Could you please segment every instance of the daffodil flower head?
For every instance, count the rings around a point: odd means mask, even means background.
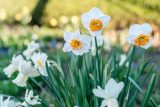
[[[39,71],[41,75],[46,76],[48,76],[46,68],[47,57],[48,58],[47,54],[39,52],[38,53],[34,53],[31,58],[31,59],[33,62],[35,66]]]
[[[15,56],[15,54],[12,58],[11,64],[10,64],[6,67],[4,69],[4,73],[10,78],[13,73],[18,70],[18,68],[20,61],[24,60],[23,59],[22,55]]]
[[[8,98],[4,100],[2,95],[1,97],[0,95],[0,107],[19,107],[20,103],[19,102],[15,102],[15,101],[10,99],[10,97],[8,97]]]
[[[35,77],[39,76],[39,73],[35,67],[33,67],[30,61],[28,61],[22,60],[24,61],[20,61],[19,68],[19,74],[17,76],[12,82],[19,86],[24,87],[26,86],[26,83],[29,77]]]
[[[78,29],[75,33],[67,32],[64,34],[64,38],[65,42],[63,49],[64,52],[68,52],[72,51],[75,55],[83,55],[84,53],[88,53],[90,48],[91,48],[91,40],[89,36],[85,35],[81,35],[79,30]]]
[[[25,95],[25,100],[21,105],[21,106],[28,107],[30,105],[34,105],[41,104],[41,102],[39,101],[41,101],[39,97],[40,96],[35,96],[34,97],[33,92],[31,89],[30,92],[27,88]]]
[[[93,92],[95,96],[105,99],[102,101],[101,107],[106,107],[104,106],[111,107],[118,107],[118,103],[117,99],[124,86],[124,83],[122,82],[118,83],[113,79],[111,79],[113,78],[109,79],[105,87],[105,89],[102,89],[102,88],[98,86],[98,89],[93,89]]]
[[[136,24],[132,25],[129,29],[129,34],[127,38],[127,41],[132,44],[137,45],[135,46],[141,47],[145,49],[147,49],[151,46],[152,42],[152,40],[150,34],[152,31],[152,29],[150,25],[146,23],[142,24]]]
[[[88,29],[90,31],[91,35],[95,36],[100,34],[102,33],[102,29],[107,25],[110,19],[110,16],[104,15],[104,14],[99,8],[95,7],[93,8],[88,12],[84,13],[81,17],[82,23],[86,29]]]
[[[40,45],[34,41],[33,41],[29,43],[26,50],[23,51],[23,54],[26,58],[27,59],[29,60],[34,52],[41,47],[40,46]]]

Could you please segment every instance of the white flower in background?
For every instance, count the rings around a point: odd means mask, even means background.
[[[90,48],[92,47],[90,47],[91,43],[91,40],[89,36],[85,35],[81,35],[79,30],[78,29],[75,33],[67,32],[64,34],[64,39],[66,42],[64,45],[63,50],[64,52],[68,52],[72,51],[75,55],[83,55],[84,53],[88,53]]]
[[[12,82],[16,84],[18,86],[25,87],[26,85],[26,83],[29,77],[34,77],[39,76],[39,73],[36,68],[32,66],[31,61],[27,61],[23,60],[24,61],[20,61],[19,66],[19,73],[17,77],[16,76],[16,80],[15,78]]]
[[[92,49],[91,47],[92,55],[95,56],[96,54],[96,43],[97,41],[97,46],[99,47],[103,45],[103,43],[104,39],[102,35],[98,35],[100,36],[92,37]],[[96,37],[96,42],[95,43],[95,39]]]
[[[111,46],[110,39],[107,35],[107,37],[104,37],[104,48],[106,51],[110,51],[111,50]]]
[[[93,89],[93,92],[95,96],[105,99],[102,101],[101,107],[106,107],[104,106],[111,107],[119,107],[119,105],[117,99],[124,86],[124,83],[122,82],[118,83],[113,79],[111,79],[113,78],[109,79],[105,87],[105,89],[102,89],[102,88],[98,86],[98,89]]]
[[[33,54],[36,50],[40,48],[39,44],[34,41],[33,41],[29,43],[26,50],[24,50],[23,55],[27,58],[25,59],[30,59]]]
[[[40,53],[34,53],[31,58],[31,59],[33,62],[36,68],[39,70],[40,74],[42,74],[44,76],[48,76],[46,68],[46,62],[48,57],[47,54],[39,52]]]
[[[19,107],[20,103],[18,103],[12,100],[11,101],[9,96],[8,98],[4,100],[2,95],[1,97],[0,95],[0,107]]]
[[[23,60],[23,59],[22,55],[17,55],[19,56],[13,56],[12,59],[11,64],[10,64],[6,67],[4,69],[4,73],[10,78],[13,73],[17,70],[18,70],[19,62]]]
[[[30,92],[27,88],[25,95],[25,100],[21,105],[21,106],[28,107],[30,105],[34,106],[33,105],[41,104],[40,100],[41,102],[41,100],[38,95],[36,96],[33,95],[33,91],[31,89]]]
[[[136,24],[132,25],[129,29],[129,34],[127,38],[127,41],[132,44],[136,44],[135,45],[146,49],[150,47],[152,43],[152,40],[150,34],[152,31],[152,29],[150,25],[146,23],[142,24]]]
[[[126,54],[122,54],[121,53],[120,58],[119,66],[122,66],[126,60],[127,57]],[[130,63],[126,62],[126,66],[128,66],[128,64]]]
[[[93,8],[89,11],[90,12],[84,13],[81,17],[82,23],[86,29],[88,29],[93,36],[96,36],[102,33],[102,29],[107,25],[110,19],[110,16],[104,15],[104,14],[99,8],[95,7]]]

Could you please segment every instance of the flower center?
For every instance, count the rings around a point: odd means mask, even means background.
[[[103,25],[101,20],[97,19],[92,19],[90,23],[89,27],[91,31],[96,31],[101,30]]]
[[[143,46],[147,44],[149,42],[150,36],[148,36],[141,34],[142,35],[138,35],[136,39],[135,38],[134,43],[138,46]]]
[[[38,62],[38,66],[41,67],[43,66],[42,60],[39,59],[37,62]]]
[[[78,40],[74,39],[72,41],[71,39],[70,46],[71,46],[73,50],[77,50],[82,48],[82,42]]]

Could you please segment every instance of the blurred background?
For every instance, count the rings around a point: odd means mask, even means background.
[[[111,16],[111,20],[108,25],[104,30],[104,36],[106,40],[110,42],[111,46],[118,46],[123,53],[127,52],[129,48],[129,44],[127,44],[125,39],[127,35],[129,26],[136,23],[142,23],[146,22],[151,24],[153,29],[152,35],[153,39],[153,43],[152,48],[149,49],[146,56],[152,57],[157,64],[156,68],[158,72],[160,68],[159,58],[160,51],[160,0],[0,0],[0,64],[1,68],[0,75],[0,79],[4,81],[0,81],[0,93],[10,94],[12,95],[16,95],[22,91],[23,93],[23,89],[19,88],[13,84],[6,78],[2,72],[4,67],[8,64],[12,56],[16,50],[16,54],[21,53],[26,46],[29,41],[33,40],[37,40],[41,45],[43,50],[49,54],[56,60],[57,54],[62,55],[66,61],[66,57],[61,50],[63,46],[63,33],[66,31],[74,31],[79,27],[83,33],[88,33],[86,29],[82,25],[80,17],[85,12],[89,11],[93,7],[97,7],[101,9],[105,14]],[[154,96],[159,98],[160,92],[156,90],[156,94]],[[138,53],[140,54],[145,50],[139,50]]]

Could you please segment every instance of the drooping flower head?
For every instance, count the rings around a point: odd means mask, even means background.
[[[19,68],[19,73],[17,77],[16,76],[16,80],[15,78],[12,82],[19,86],[24,87],[26,86],[26,83],[29,77],[34,77],[39,76],[39,73],[36,68],[32,66],[32,65],[30,61],[21,60],[23,61],[20,61]]]
[[[25,95],[25,100],[21,105],[21,106],[28,107],[30,105],[34,106],[33,105],[41,104],[41,102],[39,101],[41,101],[38,95],[36,96],[33,95],[33,91],[31,89],[30,92],[27,88]]]
[[[34,41],[33,41],[29,43],[26,50],[24,50],[23,55],[27,58],[25,59],[30,59],[32,55],[36,50],[40,48],[39,44]]]
[[[10,78],[13,73],[17,70],[18,70],[19,62],[23,60],[23,59],[22,55],[17,55],[19,56],[13,56],[12,59],[11,64],[10,64],[6,67],[4,69],[4,73]]]
[[[78,29],[75,33],[67,32],[64,34],[64,39],[66,43],[64,45],[63,50],[64,52],[68,52],[72,51],[75,55],[83,55],[84,53],[88,53],[90,48],[91,40],[89,36],[85,35],[81,35],[79,30]]]
[[[105,99],[102,101],[101,107],[106,107],[104,106],[111,107],[118,107],[118,103],[117,99],[124,86],[124,83],[122,82],[118,83],[113,79],[111,79],[113,78],[109,79],[105,87],[105,89],[102,89],[102,88],[98,86],[98,89],[93,89],[93,92],[95,96]]]
[[[46,62],[48,57],[47,54],[39,52],[40,53],[34,53],[31,58],[31,59],[33,62],[35,66],[43,76],[48,76],[46,68]]]
[[[8,98],[4,100],[3,97],[4,96],[0,96],[0,107],[19,107],[20,103],[16,102],[15,101],[10,99],[10,97],[8,97]]]
[[[91,35],[95,36],[100,34],[102,33],[102,29],[107,25],[110,19],[110,16],[104,15],[104,14],[99,8],[95,7],[93,8],[89,11],[90,12],[84,13],[81,17],[82,23],[86,29],[88,29],[90,31]]]
[[[152,43],[152,40],[150,34],[152,31],[152,29],[150,25],[146,23],[142,24],[136,24],[132,25],[129,29],[129,34],[127,38],[127,41],[132,44],[137,45],[135,46],[141,47],[146,49],[150,47]]]

